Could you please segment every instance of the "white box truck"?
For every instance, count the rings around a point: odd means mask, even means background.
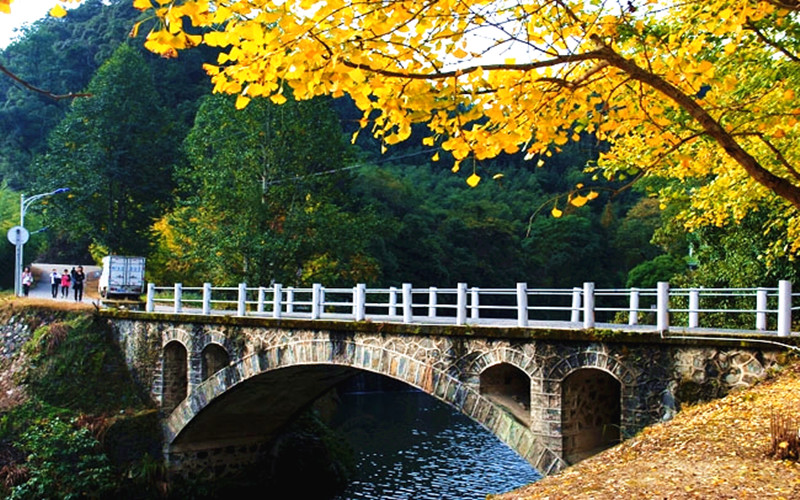
[[[144,278],[145,266],[145,257],[109,255],[102,259],[102,269],[98,284],[98,292],[103,299],[136,300],[145,292],[145,282]]]

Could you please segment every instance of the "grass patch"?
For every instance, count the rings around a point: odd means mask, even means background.
[[[22,381],[26,384],[31,395],[50,405],[87,413],[112,412],[131,407],[139,408],[145,406],[143,395],[139,393],[105,322],[91,315],[78,315],[69,319],[40,326],[23,349],[29,357],[28,367]]]

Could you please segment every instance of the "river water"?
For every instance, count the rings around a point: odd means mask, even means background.
[[[345,394],[332,426],[345,435],[359,456],[355,480],[334,500],[377,499],[403,500],[408,499],[484,500],[487,494],[502,493],[535,481],[541,477],[535,469],[487,430],[445,404],[420,391]]]

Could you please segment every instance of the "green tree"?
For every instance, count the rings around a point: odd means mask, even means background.
[[[122,45],[98,71],[87,88],[93,97],[74,101],[68,113],[50,136],[48,153],[37,161],[38,177],[53,187],[70,187],[69,198],[62,203],[53,203],[47,213],[49,224],[68,234],[70,240],[88,242],[104,252],[141,254],[148,252],[150,241],[149,227],[169,204],[172,186],[172,171],[176,156],[170,115],[162,106],[150,71],[143,58],[135,49]]]
[[[245,110],[237,112],[231,97],[215,95],[208,97],[201,106],[194,125],[185,142],[189,166],[181,172],[180,189],[185,195],[179,207],[156,227],[163,247],[172,244],[183,248],[169,253],[174,257],[165,260],[165,268],[193,270],[195,278],[224,284],[244,279],[251,283],[265,284],[274,281],[290,284],[323,281],[327,284],[373,279],[377,274],[376,262],[365,251],[372,233],[372,218],[354,208],[347,198],[351,176],[345,169],[348,148],[327,98],[301,102],[290,101],[281,107],[264,100],[256,100]]]
[[[125,0],[110,1],[90,0],[70,11],[70,16],[61,19],[47,17],[26,28],[14,42],[0,52],[0,65],[28,83],[56,95],[66,95],[84,90],[97,69],[127,37],[134,19],[140,14]],[[34,157],[46,150],[48,134],[63,118],[69,107],[69,99],[59,100],[24,88],[4,75],[0,80],[0,137],[0,176],[14,189],[27,189],[35,179],[30,175],[30,165]]]

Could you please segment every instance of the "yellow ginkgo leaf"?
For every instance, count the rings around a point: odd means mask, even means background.
[[[274,93],[276,94],[272,94],[269,98],[272,102],[278,105],[284,104],[287,100],[287,99],[283,94],[279,93]]]
[[[586,196],[586,197],[588,200],[592,200],[596,199],[599,195],[599,193],[594,191],[590,191]]]
[[[492,178],[495,180],[503,179],[504,175],[503,173],[497,173],[499,174],[495,174]]]
[[[453,173],[457,173],[460,169],[460,161],[457,160],[454,164],[451,170]]]
[[[59,4],[50,9],[49,14],[49,15],[53,17],[60,18],[66,16],[67,12],[64,8],[64,7]]]
[[[139,10],[146,10],[151,8],[152,6],[151,0],[134,0],[133,3],[133,7]]]
[[[477,174],[473,173],[473,174],[469,176],[466,180],[467,184],[472,188],[476,187],[479,183],[481,179]]]
[[[436,152],[431,159],[433,160],[431,161],[439,161],[439,152]]]
[[[563,214],[563,212],[556,206],[555,205],[551,211],[551,215],[555,218],[560,218]]]
[[[584,196],[580,195],[573,197],[569,200],[570,204],[577,207],[581,207],[587,203],[588,202],[588,198]]]
[[[238,95],[235,104],[235,108],[238,110],[244,109],[249,103],[251,99],[249,97],[242,95]]]

